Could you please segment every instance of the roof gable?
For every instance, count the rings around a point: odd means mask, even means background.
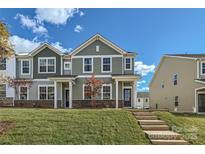
[[[29,53],[29,55],[34,56],[40,52],[44,50],[42,49],[48,48],[54,52],[59,55],[63,55],[63,53],[61,51],[47,43],[43,43],[43,44],[33,50]]]
[[[112,48],[117,52],[121,54],[125,54],[128,52],[126,52],[122,49],[110,41],[106,39],[102,36],[98,34],[95,35],[86,41],[78,47],[71,52],[70,55],[74,56],[75,55],[80,52],[85,48],[97,40],[101,41],[103,43]]]

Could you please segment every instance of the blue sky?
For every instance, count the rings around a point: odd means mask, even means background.
[[[11,33],[11,40],[18,52],[27,52],[38,46],[41,42],[45,41],[49,42],[56,47],[64,51],[68,52],[73,49],[93,35],[97,33],[101,34],[127,51],[133,51],[138,53],[135,64],[135,69],[142,75],[142,78],[138,85],[139,90],[146,90],[155,68],[158,64],[160,59],[163,54],[172,53],[205,53],[205,9],[49,9],[0,9],[0,19],[7,23],[8,26]]]

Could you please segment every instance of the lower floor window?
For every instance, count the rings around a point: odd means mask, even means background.
[[[0,98],[2,98],[6,97],[6,85],[5,84],[1,84],[0,87]]]
[[[109,99],[113,99],[111,97],[111,93],[112,85],[110,84],[108,85],[103,85],[102,88],[102,99],[104,100],[105,98],[105,100]]]
[[[88,100],[91,99],[91,86],[85,85],[84,86],[84,100]]]
[[[28,98],[28,87],[20,87],[19,91],[20,89],[19,94],[20,97],[18,98],[21,100],[27,100]]]
[[[54,87],[52,86],[40,86],[39,89],[39,99],[42,100],[54,100]]]

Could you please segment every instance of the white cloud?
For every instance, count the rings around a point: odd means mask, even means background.
[[[56,43],[51,43],[52,47],[53,46],[62,52],[69,52],[73,49],[71,48],[67,49],[62,47],[62,44],[59,42],[54,42]]]
[[[143,87],[139,89],[137,90],[139,91],[149,91],[149,87]]]
[[[137,82],[137,86],[138,88],[141,84],[145,84],[147,82],[144,80],[140,81]]]
[[[36,41],[35,39],[31,40],[28,40],[20,37],[16,35],[14,35],[10,37],[10,40],[13,45],[14,45],[14,49],[17,53],[22,52],[29,52],[39,46],[41,42]]]
[[[22,26],[27,27],[27,28],[32,30],[34,34],[35,33],[43,35],[46,35],[48,31],[47,30],[43,25],[38,22],[38,20],[29,18],[28,16],[25,16],[21,14],[17,14],[14,18],[16,19],[20,19],[20,24],[21,22]]]
[[[42,22],[43,21],[53,24],[59,25],[62,24],[66,24],[68,20],[74,16],[75,14],[79,13],[79,9],[71,8],[56,8],[58,9],[54,8],[39,8],[35,10],[36,14],[36,18],[40,21]]]
[[[74,31],[78,33],[82,31],[83,29],[84,28],[80,25],[76,25],[74,29]]]
[[[31,51],[40,45],[43,42],[37,41],[36,37],[32,40],[27,40],[29,39],[22,38],[16,35],[14,35],[10,37],[10,40],[13,45],[14,45],[14,49],[17,53],[24,52],[29,52]],[[69,52],[73,49],[71,48],[67,49],[63,47],[61,43],[59,42],[54,42],[56,43],[51,43],[51,45],[58,49],[62,52]]]
[[[134,65],[135,69],[134,67],[136,73],[140,74],[141,76],[145,76],[150,73],[153,72],[154,72],[155,68],[155,65],[154,64],[150,65],[147,65],[145,64],[141,61],[135,61]]]
[[[84,16],[84,12],[80,11],[79,15],[82,16]]]

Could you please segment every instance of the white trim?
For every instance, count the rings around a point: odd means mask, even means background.
[[[125,57],[124,64],[124,66],[125,70],[132,70],[132,58],[130,57]],[[126,67],[126,59],[130,59],[130,68],[128,69]]]
[[[30,52],[29,55],[35,56],[37,54],[47,47],[48,48],[54,52],[59,55],[63,55],[63,53],[61,51],[47,43],[43,43],[43,44],[39,46]]]
[[[38,73],[41,74],[51,74],[56,73],[56,57],[38,57]],[[54,72],[48,72],[48,59],[54,59]],[[43,60],[41,59],[46,59],[46,72],[40,72],[40,60]]]
[[[199,60],[197,60],[197,79],[199,79],[199,73],[200,75],[199,70]]]
[[[96,52],[100,52],[100,45],[96,45]]]
[[[113,76],[111,75],[95,75],[96,78],[111,78]],[[78,75],[77,78],[88,78],[92,77],[92,75]]]
[[[31,71],[32,75],[31,78],[33,78],[33,67],[34,69],[33,62],[33,57],[31,60],[31,65],[32,63],[31,67]]]
[[[27,98],[24,100],[29,100],[29,87],[27,86],[19,86],[18,91],[19,89],[18,100],[23,100],[21,99],[20,99],[21,89],[20,91],[21,87],[26,87],[27,89]]]
[[[112,84],[102,84],[101,93],[101,100],[112,100]],[[109,86],[110,88],[110,99],[104,99],[103,96],[103,87],[105,86]]]
[[[73,59],[80,58],[98,58],[105,57],[109,57],[113,58],[114,56],[114,58],[123,57],[123,55],[85,55],[81,56],[72,56]]]
[[[69,108],[72,108],[72,87],[73,89],[72,85],[72,81],[69,81]]]
[[[198,58],[189,57],[179,56],[165,55],[163,56],[165,57],[169,57],[173,58],[186,59],[193,60],[197,60]]]
[[[83,60],[83,73],[93,73],[93,58],[91,57],[84,57]],[[85,58],[91,58],[91,71],[85,71],[84,68],[84,64]]]
[[[72,66],[71,65],[72,65],[70,61],[64,61],[64,70],[71,70]],[[65,68],[66,64],[70,64],[70,67],[71,68],[66,68],[66,66]]]
[[[106,56],[102,56],[101,59],[101,73],[112,73],[112,57]],[[110,60],[110,71],[103,71],[103,59],[105,58],[109,58]]]
[[[48,79],[33,79],[33,81],[51,81]]]
[[[200,68],[201,66],[200,71],[200,75],[205,75],[205,73],[203,73],[203,69],[202,65],[205,64],[205,61],[201,61],[200,64]]]
[[[41,85],[38,85],[38,100],[42,100],[40,99],[40,87],[54,87],[54,97],[55,97],[55,84],[41,84]],[[45,100],[50,100],[46,98]],[[55,100],[55,98],[54,99]],[[47,92],[47,91],[46,92]],[[42,99],[43,100],[43,99]]]
[[[54,108],[56,109],[58,105],[56,104],[58,104],[57,101],[57,83],[58,82],[54,81]],[[48,92],[48,87],[45,89],[47,89],[46,93]],[[48,94],[45,95],[47,96],[47,101],[48,99]]]
[[[29,59],[22,59],[20,60],[21,62],[21,75],[30,75],[31,71],[30,72],[31,67],[31,63]],[[23,61],[28,61],[29,63],[29,73],[23,73]]]
[[[194,81],[198,83],[200,83],[205,84],[205,81],[200,81],[196,79]]]
[[[63,72],[63,61],[64,63],[63,58],[61,55],[61,75],[65,74]]]

